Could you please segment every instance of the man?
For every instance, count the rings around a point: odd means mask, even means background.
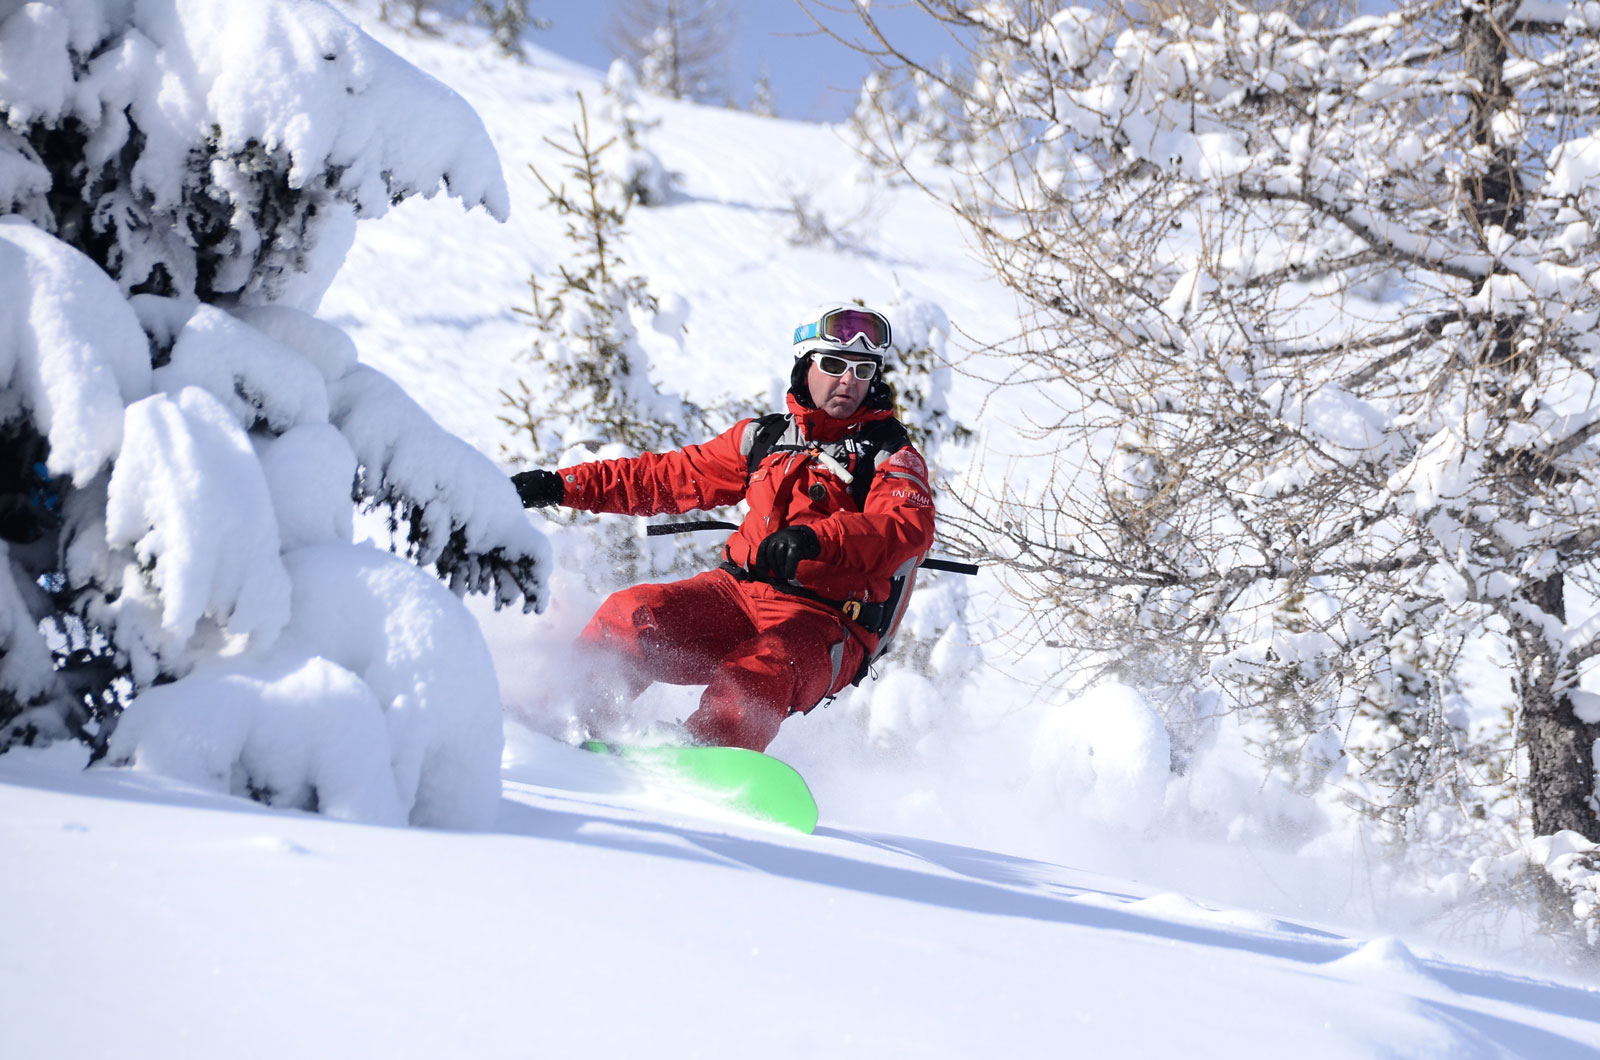
[[[513,479],[527,507],[561,504],[588,511],[638,515],[685,512],[748,501],[749,513],[725,545],[723,566],[680,582],[634,586],[609,596],[579,637],[583,650],[610,658],[622,681],[621,698],[631,700],[653,682],[706,685],[697,710],[685,722],[689,737],[701,743],[765,749],[787,715],[807,712],[862,676],[882,636],[897,622],[911,573],[934,541],[934,510],[925,462],[893,415],[893,392],[881,377],[892,329],[882,313],[852,305],[836,305],[816,313],[795,330],[787,414],[745,420],[706,443],[667,453],[519,473]]]

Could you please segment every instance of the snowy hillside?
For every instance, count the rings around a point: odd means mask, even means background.
[[[469,600],[491,647],[507,719],[501,796],[491,826],[473,833],[355,824],[220,795],[153,772],[82,767],[85,751],[72,743],[0,754],[0,847],[11,855],[0,903],[10,914],[0,951],[0,1056],[675,1056],[1558,1057],[1600,1056],[1600,991],[1528,962],[1528,924],[1510,919],[1496,937],[1453,938],[1432,918],[1445,900],[1373,859],[1324,805],[1258,778],[1229,732],[1183,777],[1172,776],[1161,720],[1134,691],[1115,687],[1039,694],[1059,660],[1027,639],[990,573],[965,586],[972,677],[944,689],[908,676],[873,682],[786,726],[770,750],[808,777],[822,812],[814,837],[767,829],[641,781],[617,764],[553,740],[540,703],[560,681],[572,636],[598,603],[583,529],[530,513],[555,551],[547,610],[532,615]],[[630,211],[621,256],[648,281],[663,310],[643,337],[661,384],[699,401],[752,393],[777,406],[787,370],[787,335],[807,306],[841,297],[944,311],[955,351],[1014,333],[1017,306],[970,254],[957,222],[914,189],[869,174],[834,129],[647,98],[651,147],[678,180],[667,204]],[[406,36],[362,4],[341,7],[384,44],[461,94],[480,116],[500,156],[511,203],[506,223],[442,197],[412,200],[358,227],[344,267],[316,310],[440,423],[510,470],[500,395],[521,373],[531,272],[547,275],[564,256],[562,226],[528,164],[553,177],[581,94],[594,115],[605,78],[532,48],[526,65],[501,58],[472,30]],[[952,476],[1006,465],[1029,395],[992,395],[981,378],[1005,369],[974,358],[951,394],[952,410],[979,438],[945,459]],[[673,720],[693,708],[694,690],[655,689],[640,704],[644,715]],[[802,213],[832,235],[798,240]],[[930,591],[925,622],[953,603]]]
[[[583,1056],[1076,1056],[1556,1058],[1596,1055],[1600,1032],[1591,991],[1418,958],[1395,938],[1360,939],[1016,856],[828,823],[807,838],[690,816],[629,791],[604,760],[542,741],[513,743],[500,818],[485,834],[359,827],[196,794],[148,776],[100,773],[69,780],[56,770],[3,761],[6,850],[29,871],[8,874],[4,895],[13,910],[0,982],[16,1007],[0,1033],[8,1057],[268,1057],[322,1055],[409,1057],[548,1054]]]

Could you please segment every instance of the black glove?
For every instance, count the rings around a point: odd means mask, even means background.
[[[547,507],[562,503],[565,496],[565,488],[561,475],[547,470],[535,469],[518,473],[512,476],[512,481],[525,508],[534,507]]]
[[[816,534],[809,526],[800,525],[784,528],[764,538],[758,547],[755,559],[755,571],[786,581],[793,581],[800,561],[816,558],[822,550]]]

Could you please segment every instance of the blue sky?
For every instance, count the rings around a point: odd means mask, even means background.
[[[767,60],[779,114],[784,117],[816,121],[843,120],[853,108],[860,83],[869,70],[868,60],[816,31],[812,21],[794,0],[735,0],[740,24],[735,52],[726,81],[740,105],[748,101],[761,60]],[[551,30],[530,33],[531,42],[573,60],[604,70],[613,57],[601,39],[612,16],[612,0],[533,0],[530,11],[553,22]],[[903,3],[878,2],[871,7],[876,17],[911,47],[928,54],[938,54],[948,41],[941,29]],[[853,28],[847,16],[833,16],[840,28]],[[849,0],[826,0],[836,6],[845,6]]]

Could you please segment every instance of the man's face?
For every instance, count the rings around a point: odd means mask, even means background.
[[[817,354],[810,354],[810,364],[807,375],[808,390],[815,406],[833,418],[848,418],[859,409],[871,386],[871,379],[859,379],[853,369],[856,364],[876,364],[871,358],[858,358],[841,355],[827,354],[829,358],[845,362],[850,366],[842,375],[834,376],[823,372],[817,365]]]

